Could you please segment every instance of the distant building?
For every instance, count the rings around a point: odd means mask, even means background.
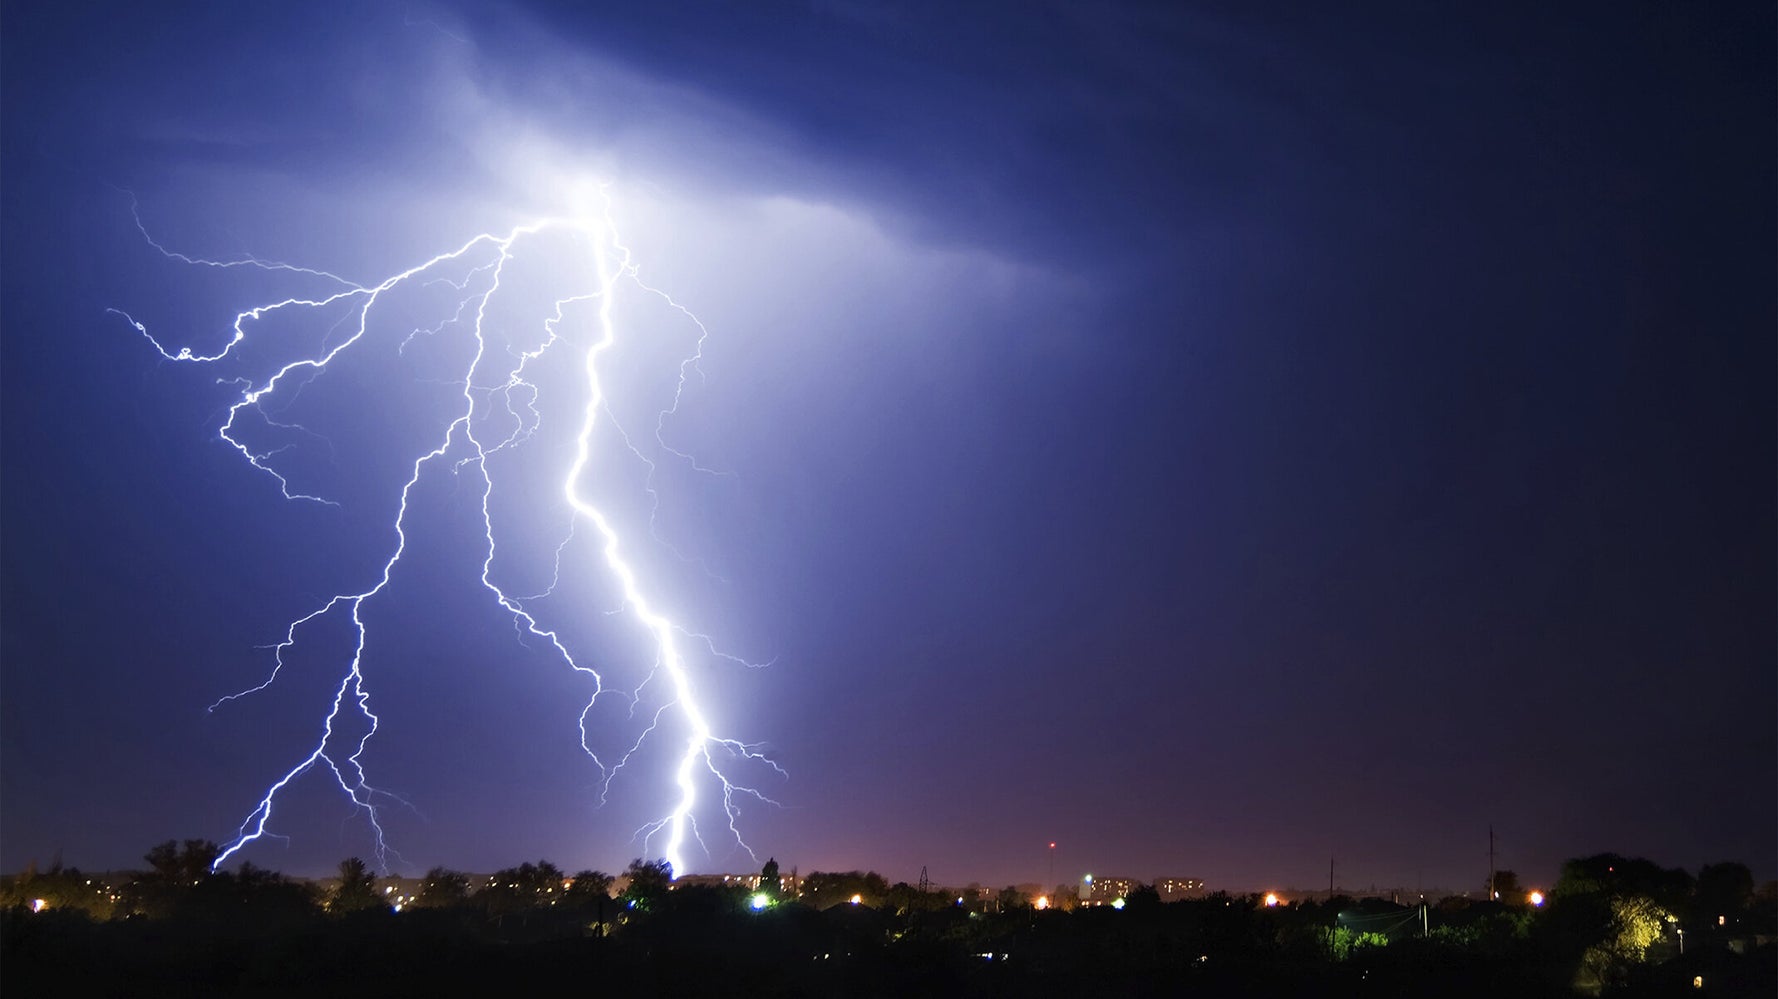
[[[1131,878],[1121,877],[1099,877],[1088,875],[1083,878],[1079,892],[1079,904],[1091,906],[1112,904],[1121,898],[1127,898],[1146,883]],[[1150,884],[1163,902],[1202,897],[1205,886],[1203,880],[1181,877],[1156,877]]]
[[[1090,873],[1083,877],[1079,895],[1080,904],[1087,906],[1108,905],[1121,898],[1126,898],[1138,887],[1139,882],[1134,879],[1117,877],[1096,877]]]
[[[1201,897],[1204,892],[1205,883],[1198,879],[1171,877],[1159,877],[1152,883],[1162,902],[1170,902],[1184,899]]]
[[[739,888],[748,891],[758,891],[761,880],[761,873],[746,874],[689,874],[676,877],[673,882],[673,887],[688,886],[703,886],[721,888]],[[781,897],[797,897],[800,887],[800,879],[793,872],[780,874],[778,892]]]

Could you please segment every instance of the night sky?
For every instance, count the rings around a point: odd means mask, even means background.
[[[389,550],[402,476],[434,432],[448,332],[405,355],[393,314],[372,349],[314,380],[280,413],[311,432],[260,430],[281,469],[340,505],[291,502],[215,435],[239,384],[325,339],[338,313],[263,324],[227,367],[170,363],[110,308],[126,311],[174,348],[220,349],[239,310],[316,288],[304,275],[186,265],[157,254],[130,215],[169,251],[221,261],[253,254],[374,283],[485,232],[568,211],[587,180],[604,180],[646,277],[696,313],[711,335],[662,438],[718,475],[663,461],[651,538],[643,468],[608,440],[586,487],[612,497],[639,575],[676,620],[762,670],[699,654],[691,664],[713,726],[766,748],[789,775],[759,777],[780,808],[747,803],[737,825],[759,855],[805,871],[874,867],[893,880],[1032,882],[1081,876],[1191,876],[1228,889],[1325,885],[1330,857],[1342,884],[1479,890],[1494,827],[1500,866],[1547,884],[1564,858],[1611,850],[1688,868],[1731,858],[1778,877],[1778,606],[1774,378],[1778,365],[1774,14],[1770,4],[1287,5],[807,3],[253,4],[9,4],[0,23],[4,479],[0,863],[126,867],[167,837],[231,840],[268,785],[310,750],[351,644],[338,620],[308,634],[273,687],[206,713],[213,700],[263,681],[284,628],[334,594],[368,587]],[[666,808],[671,759],[646,749],[599,800],[599,775],[577,746],[582,679],[537,648],[480,584],[475,481],[440,464],[415,487],[407,558],[365,612],[365,678],[382,725],[362,758],[372,781],[410,803],[383,810],[395,872],[492,869],[530,859],[613,871],[645,851],[633,831]],[[246,861],[308,875],[372,849],[366,822],[324,774],[296,780]],[[648,665],[581,530],[562,558],[576,585],[539,605],[587,658],[633,687]],[[501,572],[526,594],[546,586],[567,519],[556,477],[509,482]],[[754,870],[705,793],[694,871]],[[645,430],[671,398],[642,362],[609,375]],[[665,357],[687,348],[688,325],[657,307],[635,322]],[[650,708],[596,715],[593,742],[618,747],[639,735]],[[562,437],[525,451],[540,470],[564,459]],[[541,329],[516,303],[500,323]]]

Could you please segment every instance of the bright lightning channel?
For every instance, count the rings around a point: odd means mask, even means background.
[[[717,734],[700,704],[681,641],[695,641],[716,658],[754,666],[718,650],[707,636],[684,630],[650,600],[610,518],[583,495],[581,485],[594,466],[592,437],[601,417],[611,422],[630,452],[647,463],[651,537],[659,503],[654,488],[655,463],[640,451],[610,413],[600,373],[600,359],[620,338],[612,307],[622,286],[659,300],[697,327],[696,348],[680,361],[672,402],[655,420],[655,439],[663,451],[704,472],[688,455],[661,440],[664,426],[680,405],[688,375],[700,362],[709,331],[697,316],[665,292],[645,283],[615,224],[608,189],[599,188],[601,211],[583,216],[544,219],[514,227],[503,235],[487,232],[374,284],[360,284],[330,272],[250,257],[216,261],[173,252],[151,237],[132,200],[132,213],[142,237],[162,256],[191,266],[281,272],[330,283],[329,294],[285,297],[237,313],[227,342],[213,354],[170,348],[133,317],[113,308],[167,361],[209,365],[228,358],[257,324],[276,314],[349,305],[354,329],[336,344],[282,366],[262,381],[248,381],[219,426],[217,434],[253,468],[275,480],[284,498],[338,506],[335,501],[295,488],[273,460],[284,448],[257,450],[239,437],[238,419],[248,411],[275,428],[304,429],[273,420],[265,405],[285,387],[320,373],[372,333],[372,312],[389,292],[413,282],[448,284],[464,294],[453,315],[427,330],[415,329],[398,345],[403,353],[416,336],[437,336],[468,316],[474,355],[460,373],[462,405],[428,451],[414,458],[392,526],[396,542],[369,587],[331,595],[311,611],[290,621],[272,650],[272,669],[262,682],[218,699],[209,710],[272,687],[304,630],[329,616],[347,615],[355,636],[353,650],[312,749],[271,784],[214,862],[218,869],[240,850],[273,833],[271,823],[281,793],[301,776],[322,766],[370,825],[379,866],[387,871],[392,850],[384,831],[383,810],[405,800],[370,783],[362,758],[383,720],[372,711],[363,657],[367,635],[362,608],[387,587],[408,546],[408,500],[430,467],[449,460],[452,472],[472,471],[480,486],[481,583],[522,631],[548,643],[560,660],[593,688],[579,716],[579,746],[601,772],[601,804],[613,781],[671,712],[686,732],[673,774],[673,808],[635,832],[646,850],[661,835],[664,860],[683,874],[688,835],[709,853],[695,821],[701,784],[720,788],[722,814],[736,843],[753,855],[738,826],[741,798],[776,803],[730,773],[734,767],[759,763],[781,777],[785,773],[755,745]],[[495,485],[489,458],[527,442],[540,426],[539,391],[530,370],[570,340],[561,333],[565,308],[586,303],[595,305],[597,337],[581,354],[586,394],[571,461],[563,473],[560,491],[575,521],[593,525],[604,569],[621,588],[625,610],[650,636],[655,662],[640,686],[630,694],[632,715],[643,686],[663,674],[672,692],[637,738],[617,759],[607,763],[589,744],[588,717],[609,688],[599,671],[578,658],[558,631],[540,622],[526,604],[552,593],[574,526],[556,550],[556,572],[549,589],[531,596],[510,595],[492,576],[498,549],[490,504]],[[558,232],[592,247],[591,273],[582,289],[555,300],[540,344],[529,350],[490,351],[486,325],[489,304],[502,292],[502,279],[521,242]],[[494,388],[476,388],[503,355],[510,365],[494,374]],[[364,731],[355,739],[338,731],[354,714]],[[451,266],[476,261],[457,281],[441,275]],[[488,434],[487,424],[505,418],[511,429],[502,436]]]

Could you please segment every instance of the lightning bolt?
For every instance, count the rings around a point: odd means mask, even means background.
[[[601,360],[621,339],[613,305],[623,292],[657,300],[697,330],[695,348],[678,363],[671,404],[654,420],[654,440],[663,455],[709,475],[687,452],[665,444],[664,435],[702,358],[709,330],[693,312],[667,293],[646,283],[614,220],[608,185],[599,185],[599,211],[527,222],[503,233],[487,232],[375,283],[361,283],[327,271],[249,256],[218,261],[174,252],[152,237],[131,197],[131,213],[145,242],[164,257],[192,267],[258,270],[326,286],[326,293],[279,298],[237,313],[224,346],[210,353],[169,346],[131,315],[114,308],[166,361],[211,366],[230,358],[257,326],[276,316],[346,310],[315,352],[280,366],[266,378],[237,380],[242,392],[228,407],[216,433],[254,469],[272,479],[285,499],[337,506],[339,502],[295,484],[276,459],[295,444],[260,449],[247,442],[243,420],[256,419],[276,430],[307,432],[301,425],[274,419],[273,399],[288,407],[296,393],[348,351],[388,332],[374,321],[387,297],[404,286],[449,286],[462,296],[437,324],[409,329],[395,348],[400,357],[420,338],[438,338],[461,328],[473,344],[472,356],[451,383],[461,386],[460,402],[430,448],[414,457],[392,521],[393,545],[368,586],[334,593],[291,621],[271,649],[271,669],[261,682],[217,699],[210,711],[273,687],[305,633],[326,619],[345,616],[356,638],[313,747],[270,785],[214,862],[217,868],[252,843],[269,836],[281,793],[306,774],[325,771],[369,825],[379,866],[386,871],[393,852],[384,830],[385,811],[407,801],[369,782],[364,757],[383,720],[373,711],[365,661],[365,606],[387,590],[409,546],[409,506],[414,489],[435,469],[470,478],[479,492],[480,583],[511,619],[521,638],[539,639],[591,689],[578,721],[578,746],[600,773],[599,803],[603,806],[617,777],[670,718],[685,730],[672,775],[671,811],[634,832],[646,850],[660,837],[663,856],[677,873],[685,873],[688,837],[710,854],[696,823],[701,789],[716,788],[728,833],[758,862],[738,826],[743,801],[777,804],[739,773],[785,773],[758,745],[718,734],[698,696],[687,645],[715,660],[757,666],[719,650],[710,637],[680,627],[657,606],[610,516],[586,497],[582,486],[596,470],[595,429],[606,420],[648,469],[644,486],[650,498],[649,535],[657,541],[656,464],[615,421],[601,376]],[[536,369],[577,348],[567,316],[592,307],[592,342],[578,345],[584,397],[572,455],[559,481],[570,524],[555,552],[550,586],[539,593],[515,597],[496,578],[501,549],[491,511],[498,456],[530,443],[543,421]],[[570,640],[530,608],[557,588],[565,553],[582,525],[591,525],[601,565],[622,594],[621,612],[642,628],[652,649],[653,663],[633,692],[619,691],[572,649]],[[546,236],[566,237],[592,257],[574,270],[576,287],[555,300],[535,347],[495,349],[487,318],[515,256]],[[626,694],[632,716],[645,688],[660,678],[670,695],[620,757],[603,760],[590,743],[589,717],[602,696]]]

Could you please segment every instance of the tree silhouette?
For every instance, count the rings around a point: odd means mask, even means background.
[[[1126,908],[1139,912],[1157,909],[1163,904],[1158,891],[1152,884],[1143,883],[1136,886],[1126,897]]]
[[[448,908],[464,904],[469,898],[468,878],[465,874],[440,866],[429,869],[424,876],[413,904],[418,908]]]
[[[848,871],[844,872],[813,872],[803,880],[801,887],[804,902],[819,909],[850,902],[856,895],[864,905],[879,906],[890,891],[885,879],[875,872]]]
[[[262,925],[296,923],[316,913],[317,894],[311,886],[292,881],[276,871],[258,867],[249,862],[244,862],[234,874],[225,873],[206,881],[198,891],[200,895],[209,895],[207,907],[213,913],[231,915],[235,918],[250,918]]]
[[[201,839],[188,839],[181,843],[172,839],[156,845],[143,856],[150,868],[131,881],[121,893],[126,911],[155,916],[166,916],[188,905],[193,891],[217,878],[211,867],[221,850],[214,842]]]
[[[1744,864],[1732,862],[1705,865],[1701,868],[1696,883],[1694,909],[1698,918],[1713,927],[1720,916],[1725,927],[1737,922],[1754,897],[1754,880],[1750,869]]]
[[[671,888],[672,872],[670,864],[663,859],[650,862],[637,857],[628,866],[624,875],[630,880],[621,898],[630,907],[645,911],[657,906]]]
[[[1524,892],[1520,884],[1516,872],[1509,870],[1496,870],[1493,875],[1492,880],[1493,889],[1497,900],[1507,904],[1519,904],[1524,902]]]
[[[563,897],[565,878],[560,869],[548,861],[530,862],[495,872],[489,885],[477,895],[491,912],[497,914],[553,905]]]
[[[564,895],[565,901],[576,906],[582,906],[608,899],[614,879],[611,875],[595,870],[584,870],[574,875]]]
[[[150,848],[143,858],[149,866],[148,874],[156,879],[171,883],[178,882],[181,869],[178,844],[176,840],[168,840]]]
[[[177,841],[168,840],[151,848],[143,859],[149,864],[151,876],[166,884],[194,885],[212,875],[211,867],[220,853],[220,848],[213,842],[201,839],[186,839],[181,846]]]
[[[329,904],[330,912],[345,913],[364,910],[385,905],[384,900],[376,893],[374,876],[369,872],[367,864],[361,858],[353,857],[342,861],[338,868],[340,881]]]

